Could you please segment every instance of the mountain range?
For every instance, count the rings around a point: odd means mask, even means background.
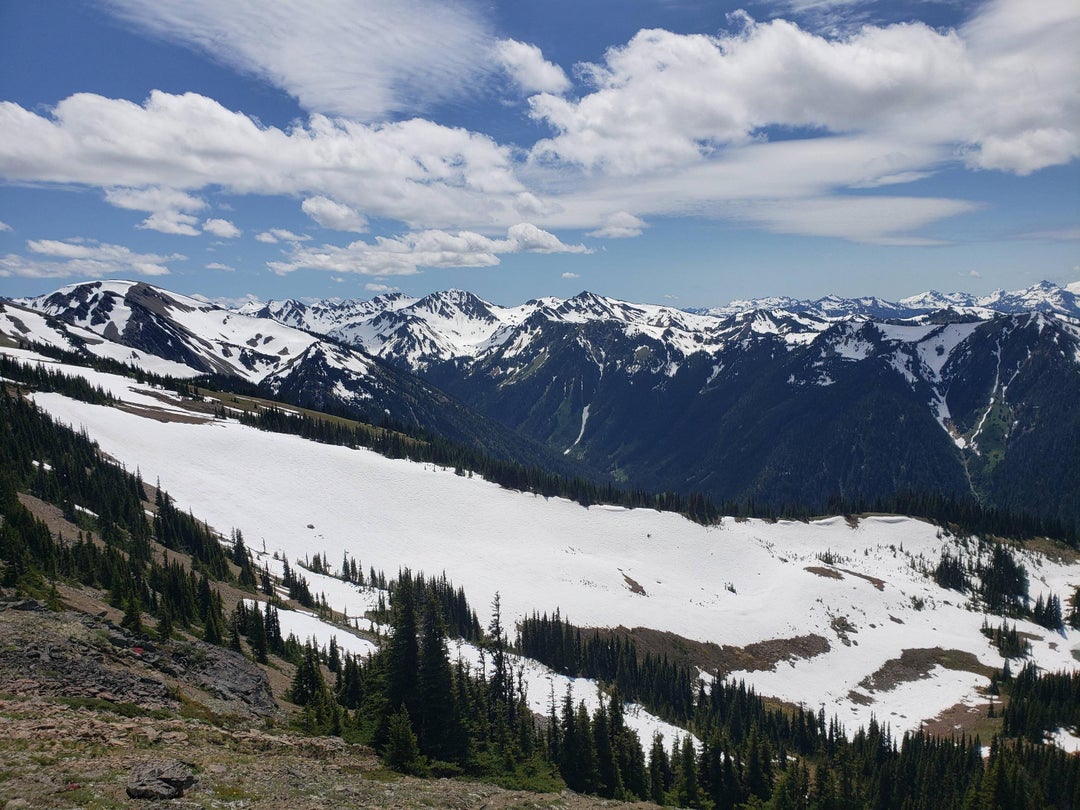
[[[1043,282],[1023,291],[979,296],[930,292],[893,302],[872,298],[766,299],[695,311],[626,302],[586,292],[568,299],[544,298],[505,308],[458,289],[416,298],[394,293],[363,301],[271,301],[229,310],[139,283],[90,281],[39,297],[0,304],[0,331],[168,373],[230,375],[297,404],[404,423],[503,457],[644,489],[702,493],[717,501],[819,507],[833,498],[855,503],[911,491],[976,497],[985,504],[1057,521],[1075,530],[1080,519],[1080,309],[1077,289]]]

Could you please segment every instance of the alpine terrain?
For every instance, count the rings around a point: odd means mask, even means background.
[[[249,801],[254,806],[590,806],[582,795],[698,807],[962,807],[1001,793],[1017,806],[1071,807],[1080,792],[1080,469],[1080,316],[1074,292],[1048,285],[978,300],[929,293],[897,303],[869,300],[743,302],[713,313],[631,304],[587,293],[502,308],[460,291],[357,302],[274,302],[230,310],[138,282],[79,283],[39,297],[0,301],[0,509],[0,625],[14,642],[0,649],[0,709],[10,726],[0,798],[16,808],[182,795],[199,807]],[[336,775],[305,773],[313,756]],[[463,776],[501,783],[470,789]]]

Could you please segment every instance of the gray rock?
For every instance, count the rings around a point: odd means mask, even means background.
[[[196,780],[191,766],[176,759],[152,760],[137,764],[131,771],[126,789],[128,797],[138,799],[162,800],[182,797],[187,789],[194,785]]]

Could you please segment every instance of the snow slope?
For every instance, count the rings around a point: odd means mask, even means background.
[[[150,478],[159,477],[181,507],[190,509],[221,531],[241,527],[250,547],[299,559],[319,551],[334,565],[344,553],[391,575],[402,565],[433,575],[445,571],[481,612],[499,590],[506,626],[529,612],[561,609],[562,615],[580,626],[641,626],[670,631],[692,639],[734,645],[815,634],[829,640],[828,653],[778,664],[776,671],[737,673],[764,693],[838,714],[851,727],[875,715],[902,732],[960,702],[978,702],[973,688],[985,682],[979,675],[935,668],[925,677],[874,693],[859,683],[904,650],[937,647],[971,652],[983,663],[998,668],[1004,661],[979,632],[984,616],[965,607],[961,595],[938,588],[916,568],[936,565],[942,549],[953,543],[925,522],[897,517],[866,517],[853,529],[840,517],[811,523],[726,520],[708,529],[673,514],[599,506],[585,508],[567,501],[508,491],[488,482],[427,465],[387,459],[370,452],[310,443],[296,437],[263,433],[228,421],[188,424],[155,421],[115,409],[84,404],[53,394],[38,394],[37,403],[63,421],[86,428],[106,452]],[[1080,633],[1055,634],[1021,620],[1019,630],[1033,635],[1033,660],[1047,669],[1075,669]],[[1064,599],[1080,581],[1080,568],[1025,554],[1034,596],[1052,591]],[[325,591],[332,607],[357,615],[364,595],[339,580],[307,574],[313,592]],[[837,560],[826,567],[817,556],[828,548]],[[630,578],[646,592],[632,591]]]

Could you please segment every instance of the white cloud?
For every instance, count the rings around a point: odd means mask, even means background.
[[[206,219],[202,226],[204,231],[221,238],[235,238],[241,235],[242,231],[231,222],[227,220],[218,218]]]
[[[832,38],[812,34],[787,21],[747,22],[740,31],[715,37],[650,30],[639,32],[625,47],[609,49],[602,63],[580,66],[595,90],[575,100],[542,93],[530,99],[532,116],[556,129],[555,136],[535,144],[534,160],[563,162],[614,175],[629,175],[699,162],[758,139],[767,127],[805,129],[819,138],[841,133],[875,133],[917,144],[965,148],[969,164],[1022,174],[1050,165],[1061,165],[1080,154],[1077,138],[1068,136],[1080,129],[1080,106],[1076,102],[1077,67],[1074,44],[1080,37],[1080,18],[1070,0],[1046,0],[1037,4],[999,0],[986,4],[966,27],[940,32],[922,23],[862,27],[850,35]]]
[[[939,240],[904,235],[941,219],[977,210],[977,204],[959,200],[932,198],[852,196],[815,199],[802,199],[782,201],[768,200],[746,203],[734,203],[723,212],[728,218],[745,221],[775,232],[844,238],[852,241],[882,245],[911,246],[940,244]]]
[[[1080,240],[1080,226],[1074,226],[1074,227],[1026,233],[1021,235],[1020,238],[1037,240],[1058,241],[1069,241]]]
[[[297,242],[308,241],[312,238],[307,235],[300,235],[286,229],[275,228],[260,233],[255,236],[256,241],[269,244],[275,244],[279,242]]]
[[[0,232],[8,232],[13,230],[11,226],[5,222],[0,221]]]
[[[374,125],[316,114],[287,128],[267,127],[202,95],[153,92],[143,105],[84,93],[71,96],[46,113],[0,101],[0,177],[11,182],[78,184],[104,188],[109,202],[149,212],[141,227],[191,235],[199,231],[202,192],[299,198],[309,215],[326,226],[359,231],[369,219],[401,223],[401,230],[497,234],[524,220],[550,233],[566,227],[600,238],[637,237],[648,218],[689,216],[727,217],[749,226],[891,244],[926,242],[911,230],[976,207],[964,201],[864,195],[872,212],[848,224],[828,221],[831,199],[847,212],[851,189],[893,189],[956,166],[1024,174],[1069,162],[1080,155],[1080,108],[1075,91],[1080,20],[1072,0],[993,0],[977,7],[970,21],[956,30],[936,30],[922,23],[863,27],[840,36],[819,36],[782,19],[759,23],[735,14],[731,32],[710,36],[644,30],[594,64],[578,66],[582,93],[562,95],[558,80],[530,99],[531,115],[553,131],[527,153],[481,134],[417,119]],[[277,31],[295,7],[281,3],[260,22],[250,0],[211,9],[209,0],[169,0],[144,8],[133,0],[116,0],[114,5],[158,32],[217,52],[236,38],[267,39],[266,31],[240,32],[240,20]],[[275,62],[291,56],[236,56],[237,61],[285,86],[298,78]],[[518,66],[546,65],[540,52],[517,42]],[[493,60],[494,42],[471,53],[473,61]],[[297,241],[265,230],[254,238],[267,243]]]
[[[508,228],[506,239],[493,239],[478,233],[467,231],[454,233],[438,230],[415,232],[396,237],[376,237],[373,243],[358,240],[344,247],[329,245],[314,247],[296,245],[287,260],[268,262],[267,266],[275,273],[284,274],[300,269],[312,269],[343,273],[385,276],[410,275],[419,272],[419,268],[478,267],[499,265],[499,254],[528,252],[537,253],[587,253],[588,249],[580,245],[566,245],[552,234],[525,222]]]
[[[230,265],[218,262],[213,262],[205,265],[205,268],[209,270],[216,270],[226,272],[234,272],[236,268]]]
[[[571,280],[580,278],[579,274],[567,271],[569,272],[563,272],[560,277],[567,280]]]
[[[477,54],[488,53],[492,40],[482,14],[471,2],[444,3],[437,0],[411,0],[389,3],[378,0],[321,0],[317,10],[303,0],[283,0],[271,4],[255,0],[154,0],[109,0],[105,6],[122,18],[166,40],[195,48],[234,68],[256,76],[292,94],[306,110],[346,115],[363,120],[380,120],[468,92],[480,72],[489,67]]]
[[[380,294],[398,291],[399,287],[394,287],[381,283],[373,283],[369,282],[364,285],[365,291]],[[344,278],[339,280],[344,281]]]
[[[9,254],[0,259],[0,276],[16,276],[38,278],[88,277],[95,278],[110,276],[122,277],[128,275],[160,276],[170,274],[165,262],[184,260],[185,256],[181,254],[164,255],[135,253],[125,246],[81,240],[46,240],[28,240],[27,247],[31,253],[49,258],[42,260],[16,254]]]
[[[317,115],[286,130],[265,126],[200,94],[175,95],[154,90],[143,105],[82,93],[62,100],[49,115],[39,115],[11,102],[0,102],[0,176],[13,181],[80,184],[125,190],[107,192],[107,200],[146,210],[190,213],[200,201],[186,192],[211,187],[239,195],[323,196],[373,215],[424,227],[454,226],[464,222],[506,226],[524,218],[514,210],[516,195],[526,190],[515,176],[511,150],[486,136],[417,119],[373,126]],[[148,199],[129,200],[133,194],[148,195],[150,186],[164,195],[165,190],[182,189],[182,199],[171,204]],[[182,223],[193,230],[197,223]]]
[[[602,227],[585,234],[591,237],[615,239],[620,238],[631,238],[640,236],[647,225],[643,220],[625,211],[619,211],[609,216]]]
[[[524,93],[545,93],[562,94],[570,89],[571,84],[562,68],[544,59],[541,51],[537,46],[510,39],[498,41],[496,48],[496,54],[503,67]]]
[[[226,309],[239,309],[246,305],[253,304],[261,306],[264,302],[258,297],[250,293],[237,297],[209,297],[200,293],[195,293],[190,296],[202,302],[217,306]]]
[[[123,209],[147,212],[151,214],[136,227],[176,235],[197,236],[200,232],[197,227],[198,220],[191,212],[198,211],[206,206],[205,201],[180,190],[159,186],[150,185],[139,188],[128,188],[120,187],[106,188],[105,195],[106,202]]]
[[[301,207],[303,211],[320,225],[326,228],[342,231],[349,231],[361,233],[368,231],[368,221],[364,216],[350,207],[321,196],[304,199]]]

